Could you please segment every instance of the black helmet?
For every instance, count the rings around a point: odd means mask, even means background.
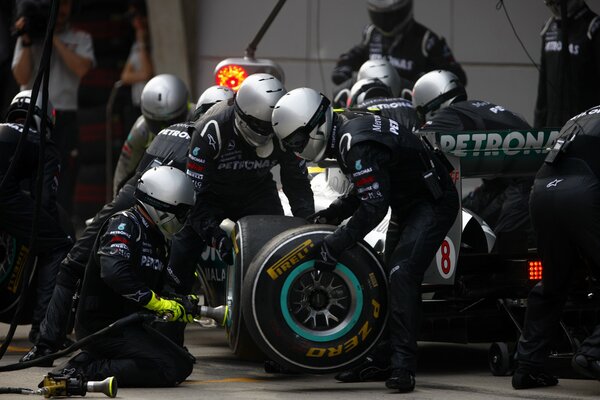
[[[367,0],[367,7],[370,18],[373,24],[386,36],[393,36],[402,31],[413,18],[413,0]]]

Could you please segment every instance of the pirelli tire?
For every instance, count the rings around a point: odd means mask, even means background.
[[[20,299],[23,282],[25,266],[28,250],[28,241],[17,238],[7,233],[0,231],[0,322],[7,323],[11,323],[16,311]],[[34,295],[27,295],[28,298],[17,322],[19,324],[27,324],[31,322],[31,316],[33,311]],[[35,285],[35,280],[32,276],[28,293],[35,293],[35,287],[30,285]]]
[[[226,292],[226,303],[230,307],[225,326],[226,334],[229,346],[235,355],[242,359],[252,361],[261,361],[265,359],[264,354],[254,342],[247,330],[242,313],[241,301],[243,280],[249,265],[254,257],[267,242],[277,235],[286,230],[308,224],[304,219],[287,216],[269,215],[270,216],[255,215],[243,217],[237,221],[233,230],[235,256],[234,265],[228,267]]]
[[[363,241],[343,253],[334,271],[317,273],[314,269],[313,255],[325,236],[333,232],[336,227],[325,225],[310,225],[289,230],[273,238],[254,258],[246,274],[242,294],[243,315],[247,327],[255,342],[269,358],[287,368],[300,372],[322,374],[345,370],[364,358],[378,341],[384,329],[387,318],[387,284],[385,268],[372,248]]]

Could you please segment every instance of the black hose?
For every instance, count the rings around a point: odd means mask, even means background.
[[[36,393],[31,389],[24,388],[8,387],[0,387],[0,394],[21,394],[28,395]]]
[[[116,321],[104,328],[74,343],[66,349],[29,361],[0,366],[0,372],[20,370],[32,367],[49,360],[53,360],[71,353],[81,348],[99,336],[121,329],[126,326],[136,323],[155,320],[157,317],[153,314],[145,312],[140,312],[131,314]]]
[[[52,39],[58,11],[58,0],[52,0],[49,22],[47,27],[39,70],[33,85],[29,107],[22,134],[17,145],[13,159],[0,185],[0,191],[18,163],[23,144],[32,121],[42,79],[43,79],[42,108],[41,128],[39,134],[40,138],[39,161],[36,184],[35,199],[36,200],[29,249],[26,256],[22,281],[21,294],[15,313],[11,321],[10,327],[5,339],[0,348],[0,360],[4,356],[13,337],[27,296],[23,295],[28,291],[30,279],[34,269],[33,256],[35,254],[40,213],[43,183],[43,171],[45,156],[45,132],[47,125],[45,116],[47,111],[48,89],[50,62],[52,50]]]

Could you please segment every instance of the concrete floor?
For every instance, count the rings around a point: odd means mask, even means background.
[[[493,377],[489,371],[487,364],[487,344],[465,345],[430,343],[420,343],[420,365],[415,393],[400,395],[385,388],[382,382],[347,384],[337,383],[331,375],[285,375],[265,373],[261,364],[240,361],[233,356],[226,343],[224,331],[219,328],[206,328],[195,325],[187,327],[186,344],[190,351],[198,360],[190,377],[178,387],[166,389],[145,389],[123,388],[118,391],[118,399],[228,399],[300,399],[309,396],[311,400],[322,399],[387,399],[398,396],[407,399],[550,399],[597,399],[600,395],[600,382],[589,380],[561,379],[559,387],[522,391],[512,390],[509,377]],[[25,370],[0,373],[0,386],[35,388],[48,368],[35,367]],[[0,361],[0,365],[14,363],[31,346],[27,339],[28,326],[20,326],[7,355]],[[21,399],[24,395],[0,395],[0,399]],[[8,325],[0,324],[0,338],[8,332]],[[100,393],[90,393],[85,397],[106,398]],[[59,358],[54,365],[64,360]]]

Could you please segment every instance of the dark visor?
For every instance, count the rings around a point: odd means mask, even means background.
[[[265,136],[270,136],[273,132],[272,127],[270,121],[263,121],[257,118],[250,115],[244,113],[238,105],[237,102],[234,102],[235,111],[246,124],[255,132],[260,135]]]
[[[186,220],[192,206],[185,204],[171,205],[152,197],[147,194],[136,188],[134,196],[139,200],[144,203],[149,205],[160,211],[166,212],[175,215],[178,220],[183,223]]]
[[[326,122],[327,112],[330,102],[325,96],[322,96],[321,102],[316,111],[308,122],[294,131],[292,133],[282,140],[283,145],[290,150],[298,153],[304,150],[310,138],[309,135],[315,128]]]

